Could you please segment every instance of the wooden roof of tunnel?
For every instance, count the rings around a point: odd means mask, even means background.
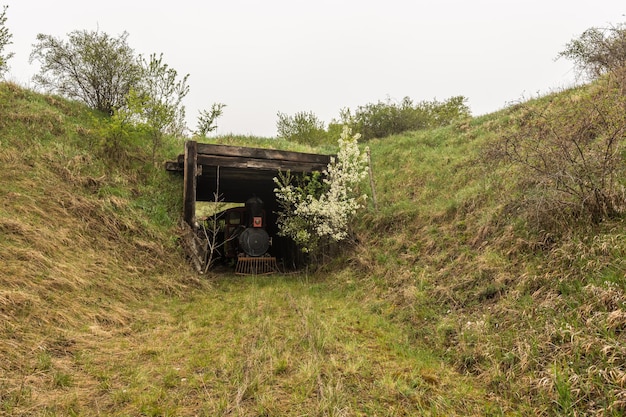
[[[184,177],[183,202],[183,218],[192,228],[195,221],[195,201],[214,201],[216,192],[224,202],[244,202],[253,195],[262,199],[269,210],[277,209],[274,192],[275,184],[273,180],[279,171],[297,173],[308,173],[325,170],[330,162],[330,155],[307,153],[269,149],[200,143],[193,141],[186,141],[184,154],[179,155],[176,161],[167,161],[165,167],[167,171],[183,173]]]

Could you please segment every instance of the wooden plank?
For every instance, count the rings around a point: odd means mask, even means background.
[[[188,141],[185,143],[184,176],[183,203],[183,219],[190,227],[194,228],[195,222],[195,211],[197,179],[197,143],[194,141]]]
[[[307,172],[316,171],[324,171],[327,167],[327,163],[315,163],[298,161],[276,160],[254,159],[255,158],[241,157],[217,156],[213,155],[199,154],[197,157],[197,163],[201,165],[212,166],[217,166],[233,168],[250,169],[257,169],[277,171]]]
[[[276,170],[300,172],[324,171],[330,161],[330,155],[313,154],[266,149],[196,143],[196,149],[200,165],[211,166],[221,166],[226,167]],[[175,161],[166,162],[166,170],[184,172],[185,160],[185,154],[180,154]]]
[[[205,272],[205,261],[207,257],[208,244],[205,240],[204,243],[196,234],[192,228],[184,220],[181,223],[182,232],[181,245],[197,272],[201,274]]]
[[[199,155],[208,155],[232,157],[237,157],[286,161],[294,161],[316,163],[327,165],[330,159],[330,155],[297,152],[269,149],[243,147],[227,145],[222,145],[198,143],[197,150]]]

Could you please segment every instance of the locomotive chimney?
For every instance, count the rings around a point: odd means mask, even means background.
[[[264,227],[263,220],[263,208],[264,204],[262,200],[255,196],[249,199],[245,202],[245,206],[247,217],[247,226],[257,228]]]

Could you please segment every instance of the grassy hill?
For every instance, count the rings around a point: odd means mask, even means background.
[[[625,411],[624,327],[626,314],[626,242],[623,223],[624,135],[623,96],[608,98],[599,85],[591,85],[521,103],[496,113],[433,131],[418,132],[371,143],[382,209],[363,223],[355,266],[377,282],[378,288],[388,287],[384,298],[394,306],[388,314],[409,325],[415,339],[448,360],[460,373],[473,375],[487,386],[490,393],[530,407],[523,413],[531,415],[622,415]],[[527,165],[512,164],[500,155],[504,144],[520,147],[520,132],[530,138],[543,166],[549,166],[551,155],[571,157],[570,162],[584,160],[589,171],[595,166],[590,162],[599,154],[603,163],[609,159],[607,148],[597,151],[595,141],[605,134],[621,144],[609,152],[617,156],[611,184],[616,188],[616,210],[596,221],[565,193],[557,194],[555,175],[547,180]],[[567,153],[563,130],[573,131],[581,125],[580,136],[592,138],[575,144],[576,153]],[[555,132],[556,146],[549,146],[545,137],[528,135],[530,125],[534,132]],[[591,117],[581,109],[582,102],[593,102]],[[571,166],[558,159],[557,172],[567,171]],[[525,149],[528,163],[536,155]]]
[[[171,228],[177,217],[177,182],[141,161],[116,164],[98,156],[98,117],[81,106],[55,97],[39,95],[11,84],[0,84],[0,192],[2,204],[0,208],[0,352],[1,358],[0,411],[10,415],[45,415],[47,408],[63,402],[56,398],[66,385],[79,386],[86,394],[92,381],[76,369],[70,358],[85,345],[97,345],[99,340],[127,332],[146,314],[142,311],[145,300],[161,297],[184,295],[189,288],[201,285],[196,277],[179,273],[185,265],[174,243],[174,234]]]
[[[334,263],[318,273],[267,277],[197,276],[186,263],[176,241],[182,183],[144,157],[138,145],[121,154],[105,145],[113,133],[101,118],[78,104],[0,83],[0,351],[0,415],[48,416],[87,415],[395,416],[400,415],[622,415],[625,405],[625,241],[621,214],[590,225],[581,222],[550,230],[543,211],[537,210],[523,169],[497,159],[497,143],[517,130],[530,108],[566,107],[592,87],[568,91],[435,130],[416,132],[370,142],[379,210],[368,207],[356,226],[354,246]],[[245,138],[243,144],[285,147],[289,144]],[[172,142],[161,157],[173,158],[183,146]]]

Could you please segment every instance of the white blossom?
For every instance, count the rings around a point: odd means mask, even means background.
[[[313,249],[319,239],[328,239],[332,241],[341,241],[348,237],[349,223],[365,199],[365,195],[356,196],[356,189],[361,180],[367,176],[368,162],[366,153],[361,154],[357,142],[360,135],[351,136],[350,128],[345,127],[338,141],[339,151],[336,158],[332,156],[325,172],[322,182],[325,186],[325,191],[318,196],[303,194],[302,190],[290,183],[288,178],[286,183],[278,178],[273,178],[278,187],[274,190],[280,204],[285,212],[281,213],[278,223],[280,234],[294,239],[305,251]]]

